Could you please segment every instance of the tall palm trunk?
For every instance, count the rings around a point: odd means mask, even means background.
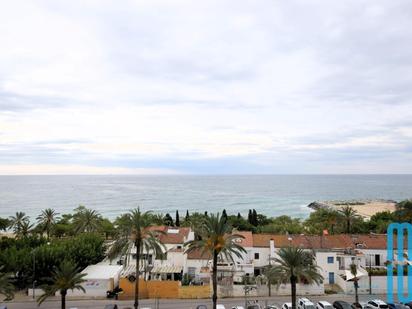
[[[140,271],[139,273],[140,267],[140,241],[135,241],[136,253],[136,272],[135,291],[135,297],[134,308],[137,309],[138,309],[139,305],[139,283]]]
[[[212,276],[213,292],[212,300],[213,302],[213,309],[216,309],[217,305],[217,265],[218,255],[216,251],[214,251],[213,256],[213,272]]]
[[[61,309],[65,309],[66,307],[66,298],[67,290],[61,290]]]
[[[291,276],[290,278],[291,288],[292,304],[292,309],[296,309],[296,286],[297,280],[296,276]]]
[[[354,280],[355,296],[355,302],[358,303],[359,303],[358,290],[358,280],[356,277]]]

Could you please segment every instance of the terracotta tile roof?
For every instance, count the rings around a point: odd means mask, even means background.
[[[202,254],[202,251],[200,250],[193,250],[187,254],[187,259],[194,260],[210,260],[211,258],[211,254],[210,256],[209,252],[206,252]]]
[[[253,236],[252,232],[248,231],[235,231],[232,233],[243,236],[245,238],[236,240],[236,243],[244,247],[253,247]]]
[[[182,244],[186,241],[187,237],[189,234],[191,229],[188,227],[178,227],[158,226],[153,226],[149,228],[149,230],[154,231],[161,231],[165,234],[160,234],[159,237],[160,241],[164,244]]]
[[[270,245],[270,239],[274,240],[275,247],[279,248],[281,247],[285,247],[290,245],[290,242],[288,241],[288,237],[287,235],[267,234],[253,234],[253,243],[254,247],[269,247]]]
[[[386,249],[387,247],[387,236],[383,234],[372,234],[370,235],[351,235],[351,239],[355,247],[367,249]],[[395,241],[395,248],[396,246],[396,240]],[[395,240],[397,238],[395,236],[394,238]]]
[[[306,236],[307,242],[307,248],[322,249],[343,249],[356,248],[352,241],[350,235],[342,234],[338,234],[336,235],[314,236]]]
[[[386,248],[386,235],[363,235],[357,236],[344,234],[320,236],[310,235],[286,235],[264,234],[254,234],[253,237],[254,247],[270,247],[270,240],[273,239],[275,247],[276,248],[286,247],[290,245],[297,247],[308,249],[341,249],[356,248],[356,243],[364,243],[366,248],[371,248],[382,249]]]

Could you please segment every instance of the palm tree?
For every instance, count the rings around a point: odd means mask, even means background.
[[[20,231],[16,234],[18,238],[19,237],[26,237],[33,232],[32,230],[34,226],[32,223],[31,225],[29,221],[23,221],[22,225],[21,223]]]
[[[22,227],[23,223],[29,221],[29,217],[23,212],[16,212],[15,216],[10,216],[10,226],[16,234],[20,234],[20,231]]]
[[[351,231],[351,224],[354,219],[358,217],[357,212],[354,208],[348,205],[345,205],[341,210],[342,213],[346,222],[346,233],[348,233],[348,235]]]
[[[289,283],[291,284],[292,308],[296,309],[296,284],[303,281],[310,284],[315,283],[320,284],[322,280],[322,276],[320,273],[320,269],[316,264],[315,257],[312,252],[303,250],[303,249],[290,246],[291,247],[281,248],[278,253],[278,258],[274,258],[274,264],[267,266],[266,276],[268,276],[269,280],[277,283],[277,285]]]
[[[41,213],[37,218],[37,220],[38,224],[42,226],[44,232],[45,230],[46,232],[47,238],[48,240],[50,236],[50,232],[52,228],[58,219],[57,215],[59,214],[54,210],[55,209],[48,208],[44,210],[43,209]]]
[[[75,227],[75,231],[78,232],[94,232],[98,231],[100,227],[101,217],[99,213],[95,210],[89,209],[83,206],[78,206],[80,207],[76,208],[76,212],[73,216],[73,223]]]
[[[81,284],[86,281],[82,278],[88,274],[80,274],[80,269],[73,263],[69,261],[63,261],[61,265],[56,269],[52,272],[51,279],[51,285],[43,286],[45,293],[40,296],[37,300],[39,305],[50,296],[54,296],[59,290],[61,297],[61,309],[66,309],[66,299],[67,291],[76,289],[85,292],[85,290]]]
[[[3,273],[2,271],[3,267],[0,267],[0,294],[4,295],[6,296],[6,300],[8,300],[12,299],[14,295],[13,290],[14,290],[14,286],[10,283],[9,279],[9,275],[7,273]]]
[[[357,304],[359,303],[358,290],[358,282],[359,278],[357,276],[357,268],[356,264],[352,263],[350,266],[350,270],[351,274],[355,277],[353,278],[355,293],[355,303]]]
[[[6,218],[1,218],[0,216],[0,230],[4,230],[5,231],[9,228],[10,224],[10,220]]]
[[[121,255],[125,255],[129,256],[132,250],[136,249],[136,264],[135,273],[136,277],[135,284],[135,297],[134,308],[137,309],[139,305],[139,288],[140,266],[140,261],[142,258],[144,253],[153,252],[155,256],[162,257],[165,247],[160,241],[158,236],[164,232],[151,229],[153,225],[152,216],[151,212],[141,212],[139,208],[130,211],[128,214],[124,215],[117,221],[121,223],[118,227],[119,234],[117,239],[109,249],[108,256],[110,260]]]
[[[231,234],[231,226],[226,222],[225,218],[218,213],[217,215],[211,214],[205,217],[197,232],[199,238],[185,243],[187,253],[200,250],[202,254],[209,254],[213,260],[213,271],[212,275],[213,289],[213,309],[216,309],[217,301],[217,264],[219,258],[225,258],[228,260],[233,261],[234,256],[242,259],[242,253],[246,253],[245,249],[236,243],[236,240],[244,237],[236,234]]]

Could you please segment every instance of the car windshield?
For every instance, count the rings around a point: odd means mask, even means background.
[[[383,305],[378,306],[383,309],[387,309],[388,307],[388,305],[387,304],[383,304]]]

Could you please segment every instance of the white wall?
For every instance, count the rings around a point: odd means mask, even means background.
[[[222,286],[218,284],[218,293],[219,297],[245,297],[244,285]],[[312,295],[324,295],[324,285],[315,285],[297,284],[297,296]],[[272,286],[271,291],[271,296],[286,296],[291,295],[291,289],[290,284],[281,285],[278,289],[276,286]],[[249,297],[264,296],[268,296],[268,287],[265,285],[259,285],[248,294]]]
[[[84,293],[80,290],[72,290],[74,291],[69,290],[67,293],[67,297],[74,296],[78,296],[99,297],[106,297],[106,292],[113,289],[113,279],[105,279],[95,280],[92,279],[88,280],[84,283],[82,285],[86,291],[86,293]]]
[[[387,276],[372,276],[371,279],[372,284],[371,285],[373,294],[387,294]],[[369,294],[369,277],[365,276],[367,277],[363,277],[359,280],[359,284],[358,293],[361,294]],[[347,282],[342,279],[342,282],[339,284],[343,290],[347,294],[355,294],[354,286],[353,282]],[[393,283],[393,293],[397,293],[397,278],[398,277],[394,276]],[[407,291],[407,276],[404,276],[403,280],[404,288]]]

